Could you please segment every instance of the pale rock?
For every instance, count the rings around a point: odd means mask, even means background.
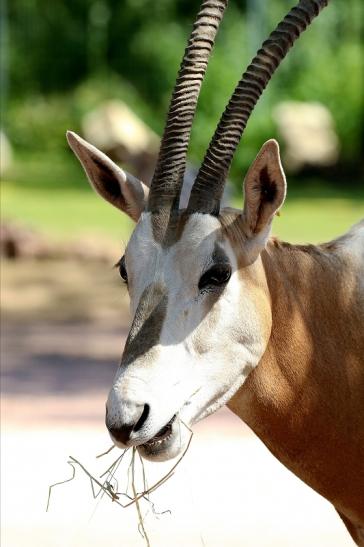
[[[296,172],[305,166],[312,166],[325,167],[333,165],[337,162],[339,151],[339,140],[335,131],[333,119],[329,110],[323,105],[319,103],[313,103],[293,101],[282,102],[273,110],[273,116],[277,124],[279,132],[284,140],[284,151],[283,158],[286,169],[291,172]]]

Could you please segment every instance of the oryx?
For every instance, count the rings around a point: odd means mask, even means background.
[[[123,257],[119,261],[120,274],[128,286],[133,320],[120,365],[107,401],[106,423],[115,444],[121,447],[137,446],[142,457],[162,461],[180,454],[190,436],[183,424],[190,426],[225,404],[252,427],[274,455],[298,476],[333,503],[358,545],[364,545],[364,228],[363,222],[335,241],[318,246],[290,245],[269,237],[273,218],[285,200],[286,184],[277,142],[273,140],[266,142],[246,175],[244,210],[220,209],[220,200],[232,157],[256,102],[286,52],[329,0],[300,0],[265,41],[235,89],[216,130],[195,181],[186,210],[178,207],[192,121],[207,61],[228,0],[205,0],[195,22],[174,88],[155,173],[150,188],[118,167],[102,153],[73,133],[68,133],[69,143],[82,164],[94,189],[105,199],[130,216],[137,223]]]

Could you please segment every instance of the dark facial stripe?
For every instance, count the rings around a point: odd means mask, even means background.
[[[219,242],[215,242],[214,250],[212,256],[213,263],[228,264],[230,263],[229,259],[227,255],[223,249],[218,243]]]
[[[125,346],[121,364],[123,366],[128,364],[145,354],[159,342],[160,336],[167,310],[168,296],[166,289],[160,285],[154,284],[149,286],[144,290],[140,299]]]
[[[165,248],[167,248],[179,241],[183,233],[183,231],[189,217],[185,210],[171,210],[164,208],[158,212],[152,214],[151,220],[154,240]]]

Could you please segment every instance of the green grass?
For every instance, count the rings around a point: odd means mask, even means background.
[[[84,235],[106,236],[118,242],[127,240],[132,228],[132,223],[127,216],[105,202],[94,193],[88,183],[85,175],[77,160],[65,145],[65,149],[44,153],[40,151],[28,153],[21,153],[17,152],[15,160],[6,175],[7,181],[2,182],[1,198],[1,218],[15,220],[42,232],[55,239],[72,239]]]
[[[292,242],[311,243],[317,243],[331,240],[345,232],[354,224],[364,217],[364,201],[357,202],[347,199],[328,198],[306,199],[290,200],[289,197],[281,212],[281,216],[275,218],[273,226],[273,233],[283,240]]]
[[[1,216],[2,220],[10,219],[15,220],[42,232],[52,238],[59,239],[72,239],[84,235],[94,234],[98,236],[106,236],[118,241],[124,241],[128,239],[133,224],[128,217],[101,199],[89,188],[85,190],[77,189],[62,189],[57,187],[53,190],[20,186],[14,183],[2,183]]]
[[[52,190],[44,187],[28,187],[15,183],[3,183],[2,192],[2,219],[13,219],[35,228],[51,237],[61,239],[77,237],[83,234],[105,236],[117,241],[126,241],[134,224],[127,217],[102,200],[89,188],[85,179],[85,188],[61,188],[57,186]],[[338,191],[327,197],[311,196],[312,191],[307,191],[308,197],[300,197],[293,191],[291,197],[289,194],[280,216],[275,218],[273,226],[273,233],[283,239],[292,242],[317,242],[329,240],[343,233],[364,216],[364,198],[359,195],[337,197]],[[235,206],[241,206],[241,200],[235,200]]]
[[[134,224],[123,214],[100,198],[92,191],[78,162],[66,147],[63,151],[57,150],[44,154],[40,151],[29,153],[16,154],[16,160],[7,174],[7,182],[2,182],[1,219],[13,219],[38,230],[53,238],[62,239],[76,238],[82,235],[107,237],[116,242],[126,241]],[[293,242],[317,242],[330,240],[343,233],[364,216],[364,190],[358,183],[355,188],[346,185],[330,186],[319,180],[289,180],[287,199],[280,216],[274,220],[273,233],[282,239]],[[242,208],[243,197],[234,199],[234,206]]]

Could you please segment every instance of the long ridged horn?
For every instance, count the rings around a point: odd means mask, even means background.
[[[219,122],[195,181],[188,206],[188,211],[205,213],[218,214],[220,206],[220,202],[233,155],[239,143],[249,118],[258,100],[273,74],[295,41],[311,22],[327,4],[329,0],[300,0],[298,4],[293,8],[278,25],[261,47],[239,82]]]
[[[156,212],[166,207],[178,208],[179,197],[184,175],[187,152],[192,124],[199,94],[209,58],[219,26],[223,16],[228,0],[203,0],[183,57],[170,103],[167,119],[156,166],[152,181],[147,210]]]

